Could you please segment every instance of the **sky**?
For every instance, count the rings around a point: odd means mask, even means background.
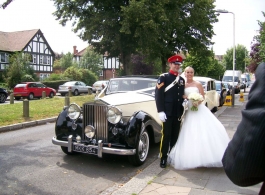
[[[52,14],[55,10],[52,0],[14,0],[6,9],[0,9],[0,21],[1,19],[0,31],[5,32],[23,31],[24,30],[40,29],[44,35],[52,50],[57,53],[62,53],[73,52],[73,46],[77,46],[77,50],[81,51],[83,49],[89,44],[83,41],[72,31],[71,22],[68,22],[66,26],[62,27]],[[234,13],[235,17],[235,36],[233,36],[233,14],[229,13],[221,13],[218,17],[218,22],[214,24],[214,34],[212,41],[214,42],[213,49],[216,55],[222,55],[226,53],[227,49],[231,49],[233,46],[233,42],[235,39],[235,45],[239,44],[243,45],[250,51],[253,38],[259,29],[258,20],[265,22],[265,16],[264,18],[261,11],[265,11],[265,0],[216,0],[215,5],[217,9],[223,9]],[[0,0],[1,5],[6,0]]]

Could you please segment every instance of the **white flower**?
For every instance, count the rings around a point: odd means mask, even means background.
[[[197,108],[199,104],[199,102],[204,100],[203,96],[201,94],[194,92],[192,94],[191,92],[188,96],[188,99],[192,101],[192,105],[193,105],[191,108],[192,111],[198,111],[198,108]]]

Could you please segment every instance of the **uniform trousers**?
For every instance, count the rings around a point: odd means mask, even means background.
[[[165,122],[163,122],[162,130],[162,134],[160,146],[160,158],[166,160],[167,160],[167,155],[171,149],[172,149],[176,142],[178,138],[180,127],[180,123],[182,122],[178,120],[178,117],[168,117],[167,115],[167,118]]]

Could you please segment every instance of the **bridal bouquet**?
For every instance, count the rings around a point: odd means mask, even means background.
[[[199,102],[204,100],[202,95],[198,93],[191,93],[188,95],[188,99],[192,101],[192,105],[193,105],[191,108],[192,111],[198,111],[198,108]]]

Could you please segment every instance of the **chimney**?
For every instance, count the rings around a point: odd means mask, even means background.
[[[78,52],[78,51],[77,48],[76,50],[77,46],[73,46],[73,54],[79,53]]]

